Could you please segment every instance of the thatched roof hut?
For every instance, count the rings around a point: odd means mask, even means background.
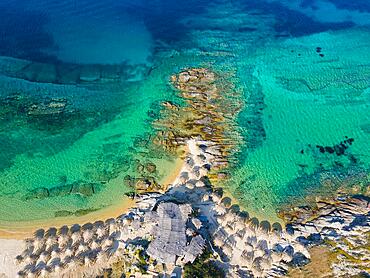
[[[147,252],[151,257],[162,263],[175,265],[177,257],[182,258],[182,262],[192,261],[203,251],[203,239],[199,236],[193,238],[189,245],[187,245],[186,234],[186,224],[188,217],[192,210],[191,206],[187,204],[183,205],[179,205],[169,202],[159,204],[157,210],[157,221],[158,225],[154,234],[155,238],[149,245]]]

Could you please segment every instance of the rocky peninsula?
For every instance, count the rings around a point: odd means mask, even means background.
[[[105,274],[114,277],[161,277],[168,275],[191,277],[203,277],[200,269],[214,271],[206,277],[280,277],[289,274],[292,269],[298,268],[302,269],[311,262],[311,251],[314,246],[323,245],[333,254],[330,264],[334,277],[349,277],[370,272],[369,240],[370,236],[370,200],[363,196],[342,196],[331,199],[320,199],[311,207],[298,207],[282,213],[282,221],[273,223],[252,216],[230,198],[219,185],[220,180],[227,179],[227,169],[233,158],[233,154],[238,151],[239,136],[235,118],[242,105],[237,100],[238,92],[213,71],[203,68],[191,68],[171,77],[171,82],[185,102],[182,106],[168,101],[163,103],[162,117],[152,124],[159,130],[153,142],[171,152],[176,152],[180,147],[185,150],[184,162],[178,175],[171,185],[159,192],[142,192],[135,196],[136,206],[118,217],[95,222],[37,230],[32,238],[24,240],[24,248],[13,260],[18,277],[94,277]]]

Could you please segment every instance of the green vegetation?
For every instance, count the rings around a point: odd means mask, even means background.
[[[186,264],[184,268],[184,278],[222,278],[226,277],[225,271],[218,266],[217,266],[215,262],[211,260],[210,261],[211,254],[207,249],[203,254],[203,255],[198,258],[191,264]]]

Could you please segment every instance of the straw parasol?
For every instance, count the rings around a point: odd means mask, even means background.
[[[83,238],[85,242],[89,242],[92,241],[93,237],[94,237],[94,233],[93,231],[89,229],[90,230],[85,230],[82,235]]]
[[[221,204],[226,208],[230,207],[232,202],[232,201],[229,197],[225,197],[221,200]]]
[[[51,236],[47,238],[45,244],[46,249],[47,249],[51,248],[54,244],[58,244],[56,243],[58,242],[56,237],[55,236]]]
[[[282,233],[283,229],[280,223],[276,222],[272,224],[272,231],[278,235],[280,236]]]
[[[69,227],[66,225],[64,225],[60,227],[57,234],[60,235],[68,235],[69,231]]]
[[[68,256],[73,256],[74,252],[75,251],[70,248],[67,248],[65,251],[65,255]]]
[[[95,240],[95,241],[92,242],[90,246],[92,250],[93,249],[98,249],[100,246],[99,242]]]
[[[34,232],[34,237],[37,238],[41,239],[44,238],[45,232],[45,230],[43,229],[39,229]]]
[[[78,232],[74,232],[71,237],[72,241],[73,246],[74,245],[79,242],[80,242],[82,238],[81,236],[81,232],[79,230]]]
[[[24,257],[21,255],[17,255],[15,258],[15,262],[17,265],[23,262],[24,261]]]
[[[19,270],[16,277],[18,278],[22,278],[26,277],[26,273],[22,270],[20,272]]]
[[[251,219],[250,219],[249,223],[249,227],[254,230],[258,229],[259,225],[259,221],[258,218],[254,217]]]
[[[34,240],[33,247],[34,245],[34,252],[36,252],[45,248],[45,240],[43,238],[37,237]]]
[[[102,238],[106,236],[107,236],[108,232],[108,228],[105,226],[99,226],[96,231],[96,233],[98,238]]]
[[[269,221],[265,220],[263,221],[261,221],[259,227],[260,225],[260,228],[263,232],[267,234],[270,233],[271,229],[271,225]]]
[[[50,257],[50,253],[45,251],[43,251],[40,255],[39,260],[46,261],[48,261]]]
[[[47,231],[46,230],[45,237],[49,238],[47,237],[55,237],[57,234],[58,230],[54,227],[50,227]]]
[[[93,263],[93,259],[92,261],[88,256],[85,256],[84,259],[84,264],[87,268],[88,267],[92,266],[94,262]]]
[[[60,234],[58,237],[58,245],[62,248],[66,247],[69,241],[70,237],[66,234],[62,233],[64,234]]]

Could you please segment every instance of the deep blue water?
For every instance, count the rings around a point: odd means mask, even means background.
[[[59,61],[58,57],[48,52],[59,48],[55,38],[56,34],[47,30],[48,25],[52,23],[56,28],[63,27],[68,18],[79,18],[86,23],[86,27],[90,29],[88,33],[71,38],[83,41],[87,35],[94,33],[94,28],[97,32],[108,31],[113,18],[116,25],[127,25],[126,19],[128,14],[130,22],[134,24],[133,20],[143,21],[154,40],[160,40],[171,44],[183,39],[189,31],[188,27],[183,24],[182,19],[187,16],[203,12],[213,2],[202,0],[194,0],[182,2],[166,0],[148,1],[141,0],[137,1],[97,1],[89,0],[77,1],[69,0],[65,1],[25,0],[1,1],[0,6],[0,55],[24,58],[36,61]],[[240,6],[247,11],[253,10],[257,13],[275,16],[276,20],[274,28],[277,32],[275,36],[288,37],[295,37],[330,30],[334,30],[351,27],[356,24],[349,19],[338,22],[330,22],[317,20],[310,15],[286,5],[281,1],[254,1],[223,1]],[[351,2],[340,0],[329,0],[339,9],[369,12],[369,4],[367,0]],[[299,6],[305,8],[319,9],[318,4],[316,0],[302,0]],[[134,40],[133,36],[138,35],[133,33],[128,38]],[[240,32],[249,32],[248,28]],[[126,45],[122,45],[123,52]],[[63,28],[59,31],[63,33]]]

